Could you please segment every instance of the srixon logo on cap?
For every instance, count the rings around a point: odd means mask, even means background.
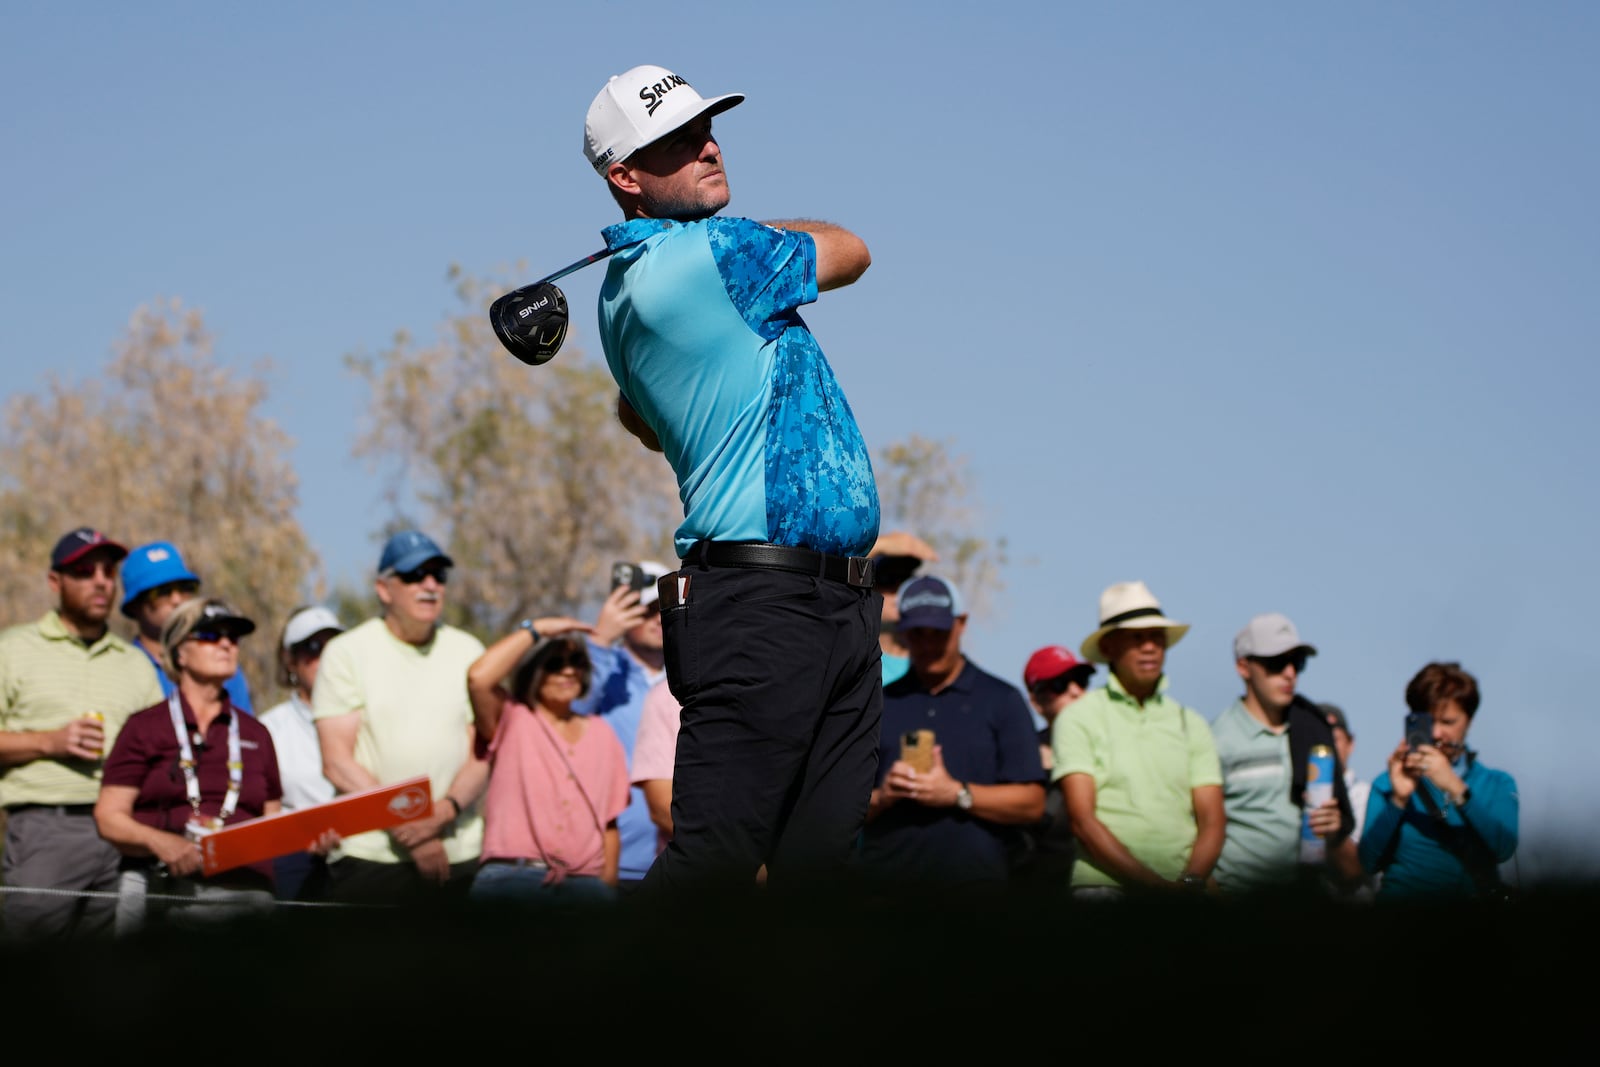
[[[639,92],[640,99],[646,103],[647,115],[652,116],[661,103],[666,94],[678,86],[686,86],[687,82],[680,76],[672,74],[666,78],[644,87]]]

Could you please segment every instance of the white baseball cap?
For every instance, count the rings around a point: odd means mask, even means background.
[[[345,629],[335,614],[326,607],[312,606],[301,610],[292,616],[286,625],[283,637],[283,648],[288,649],[320,632],[331,630],[341,632]]]
[[[719,114],[745,100],[741,92],[704,99],[681,77],[659,66],[641,65],[611,77],[589,107],[585,124],[584,155],[602,177],[612,163],[627,159],[630,155],[704,114]]]

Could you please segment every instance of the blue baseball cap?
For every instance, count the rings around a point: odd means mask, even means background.
[[[910,579],[900,586],[897,595],[899,613],[898,630],[904,631],[916,628],[926,628],[947,631],[953,629],[955,619],[966,614],[962,598],[953,584],[944,579],[930,575]]]
[[[417,530],[405,530],[392,535],[385,544],[379,561],[378,572],[380,576],[412,570],[432,560],[440,559],[448,566],[454,566],[453,560],[429,537]]]
[[[145,592],[169,583],[183,581],[199,583],[200,579],[188,569],[176,547],[169,542],[157,541],[134,548],[125,559],[121,570],[125,596],[120,608],[124,615],[132,617],[132,605]]]

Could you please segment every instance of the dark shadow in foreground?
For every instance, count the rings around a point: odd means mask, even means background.
[[[304,1063],[497,1047],[485,1034],[521,1034],[540,1048],[643,1050],[669,1039],[690,1055],[863,1055],[905,1046],[912,1032],[928,1052],[950,1052],[985,1035],[1017,1051],[1123,1035],[1147,1051],[1228,1046],[1226,1031],[1243,1013],[1291,1041],[1333,1024],[1351,1037],[1380,1034],[1400,1011],[1416,1020],[1437,1009],[1470,1024],[1470,1003],[1492,1004],[1497,1017],[1510,1010],[1545,1038],[1583,1017],[1554,1010],[1571,996],[1562,974],[1595,958],[1600,885],[1552,887],[1509,904],[1354,905],[1299,896],[1225,900],[1171,896],[1086,906],[1052,894],[958,899],[933,895],[705,898],[652,906],[633,897],[603,912],[533,913],[466,905],[393,909],[296,909],[203,933],[152,932],[121,941],[45,946],[5,944],[0,972],[8,1018],[48,1028],[78,1052],[123,1047],[133,1033],[159,1048],[152,1026],[212,1055],[231,1042],[246,1062]]]

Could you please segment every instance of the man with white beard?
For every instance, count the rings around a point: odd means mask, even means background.
[[[481,640],[441,621],[452,560],[426,534],[411,529],[393,535],[383,549],[374,586],[384,614],[334,637],[324,648],[312,700],[326,777],[341,794],[354,793],[426,774],[431,781],[432,814],[384,831],[373,831],[346,838],[329,857],[330,899],[346,902],[390,902],[435,894],[441,889],[463,894],[476,871],[484,828],[477,802],[487,783],[488,765],[475,754],[475,727],[466,687],[467,668],[485,651]]]

